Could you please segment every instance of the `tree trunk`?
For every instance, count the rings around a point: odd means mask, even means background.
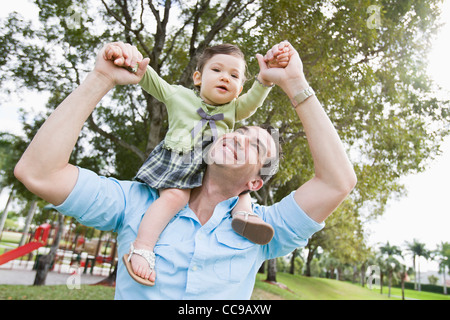
[[[417,274],[416,267],[415,254],[413,254],[413,262],[414,278],[415,278],[414,281],[414,290],[417,290]]]
[[[267,277],[266,281],[276,282],[276,259],[271,259],[269,260],[268,261],[268,270]]]
[[[361,286],[364,287],[365,285],[365,281],[366,267],[365,262],[361,267]]]
[[[289,273],[293,275],[295,272],[295,259],[297,255],[298,250],[296,248],[292,253],[292,255],[290,263],[290,271]]]
[[[418,266],[418,291],[421,291],[421,281],[420,277],[421,279],[420,268],[420,256],[418,257],[419,259],[417,260]]]
[[[391,293],[392,279],[392,272],[393,274],[392,269],[390,272],[389,270],[388,286],[388,295],[389,299],[391,297]]]
[[[117,272],[118,262],[116,262],[113,272],[109,274],[109,276],[95,284],[93,285],[101,285],[110,287],[114,287],[116,283],[116,276]]]
[[[405,287],[406,272],[405,267],[401,275],[401,282],[402,296],[402,300],[405,300],[405,291],[404,293]]]
[[[49,254],[39,257],[37,264],[37,270],[34,282],[34,285],[38,286],[41,285],[45,285],[46,278],[51,265],[55,258],[61,237],[64,225],[64,216],[58,212],[58,226],[57,233],[51,247]]]
[[[19,246],[23,246],[25,244],[31,223],[32,220],[37,206],[37,200],[32,200],[30,206],[27,216],[24,229],[23,228],[23,232],[22,237],[20,241]]]
[[[444,264],[443,277],[443,292],[446,296],[447,295],[447,291],[446,276],[446,270],[447,268]]]
[[[380,294],[383,294],[383,285],[384,275],[381,271],[380,273]]]
[[[1,240],[1,235],[3,231],[5,223],[7,218],[9,206],[13,198],[14,193],[14,189],[11,189],[8,199],[1,217],[0,220],[0,238]]]
[[[308,253],[307,257],[306,262],[305,276],[310,277],[311,275],[311,263],[313,259],[315,251],[317,248],[318,247],[312,248],[311,244],[308,244]]]

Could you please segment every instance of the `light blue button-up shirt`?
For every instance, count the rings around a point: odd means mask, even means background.
[[[122,256],[129,251],[130,243],[135,240],[141,220],[147,209],[158,196],[155,190],[142,183],[131,181],[119,181],[115,179],[102,177],[89,170],[80,168],[78,180],[73,190],[64,203],[55,208],[63,214],[75,217],[80,223],[102,230],[113,230],[118,233],[118,251],[119,261],[117,273],[115,299],[249,299],[253,289],[256,274],[263,261],[288,254],[298,247],[305,246],[312,234],[322,229],[324,224],[319,224],[307,216],[294,200],[292,193],[278,203],[268,207],[255,205],[253,210],[275,229],[274,239],[267,245],[259,246],[232,231],[230,213],[237,202],[238,196],[218,203],[211,218],[202,226],[195,213],[187,206],[173,218],[162,233],[155,247],[157,276],[155,286],[149,287],[138,284],[129,275],[122,261]]]

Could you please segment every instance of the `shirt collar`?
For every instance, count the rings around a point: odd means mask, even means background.
[[[213,214],[207,223],[212,220],[212,223],[216,224],[226,217],[228,213],[229,213],[233,210],[237,203],[239,198],[238,196],[235,196],[218,203],[215,208]],[[188,203],[182,210],[178,212],[176,216],[182,216],[193,219],[198,221],[196,214],[189,207]]]

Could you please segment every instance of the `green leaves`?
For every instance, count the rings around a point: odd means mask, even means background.
[[[425,170],[428,160],[438,155],[440,142],[449,132],[449,102],[439,97],[437,89],[427,76],[426,61],[432,35],[436,30],[439,0],[401,1],[338,0],[318,1],[267,0],[183,1],[148,2],[144,1],[74,1],[36,0],[41,25],[35,26],[14,13],[1,23],[0,52],[0,83],[4,93],[11,87],[50,92],[49,111],[57,106],[83,79],[88,71],[92,69],[96,53],[103,44],[110,41],[122,41],[134,43],[144,55],[152,58],[151,64],[169,82],[190,87],[197,54],[204,47],[215,43],[230,42],[239,45],[246,54],[250,74],[255,75],[259,72],[254,54],[264,53],[275,44],[287,38],[299,52],[308,81],[315,90],[348,150],[358,176],[359,182],[344,211],[337,211],[353,222],[342,225],[346,233],[362,240],[361,219],[381,215],[389,198],[402,195],[404,191],[400,177]],[[143,159],[164,136],[168,123],[164,106],[135,86],[116,87],[101,103],[84,129],[72,160],[101,173],[131,180],[141,164]],[[279,200],[314,175],[314,168],[302,126],[284,93],[275,87],[262,107],[244,123],[249,124],[271,123],[280,130],[284,155],[279,172],[258,196],[261,203]],[[29,128],[35,128],[38,123],[28,123]],[[368,10],[372,5],[377,10]]]

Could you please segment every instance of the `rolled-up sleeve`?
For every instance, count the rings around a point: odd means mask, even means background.
[[[275,231],[273,240],[265,247],[266,258],[271,259],[288,254],[297,248],[306,246],[310,237],[315,233],[323,229],[325,223],[319,223],[311,219],[300,207],[295,200],[293,192],[277,203],[271,206],[255,206],[254,210],[259,215],[268,223],[271,224]]]
[[[126,206],[125,193],[120,182],[116,179],[99,176],[95,173],[89,170],[79,168],[79,173],[77,182],[74,188],[66,200],[60,205],[54,208],[65,215],[74,217],[82,224],[87,226],[94,227],[100,230],[109,231],[111,230],[116,231],[121,223]]]

